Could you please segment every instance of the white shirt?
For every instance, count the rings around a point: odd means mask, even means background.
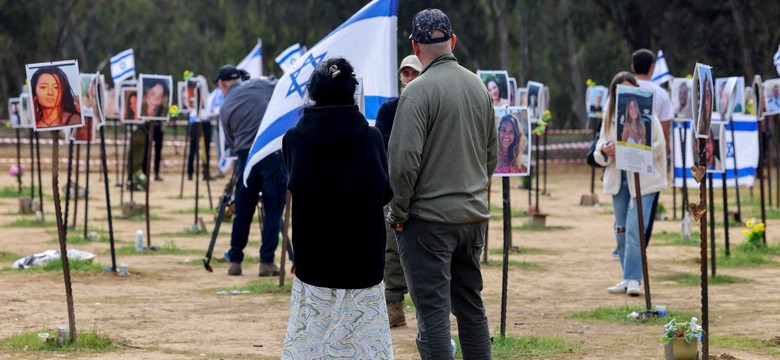
[[[640,87],[651,89],[655,92],[654,101],[654,113],[662,122],[670,120],[674,118],[674,112],[672,104],[667,91],[652,81],[636,79]]]

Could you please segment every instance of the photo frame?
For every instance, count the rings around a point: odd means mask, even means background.
[[[494,176],[500,177],[511,176],[529,176],[531,165],[531,124],[527,107],[501,107],[494,107],[496,129],[498,138],[498,161]]]
[[[543,107],[542,103],[546,101],[542,98],[544,97],[544,85],[541,83],[533,81],[529,81],[526,86],[527,92],[527,106],[529,113],[529,117],[532,123],[534,123],[541,119],[543,111]]]
[[[11,123],[11,127],[15,129],[21,128],[20,117],[21,106],[21,102],[20,98],[16,97],[17,98],[9,98],[8,103],[8,110],[9,122]]]
[[[763,100],[764,110],[762,115],[773,115],[780,114],[780,79],[771,79],[763,82]]]
[[[120,122],[126,124],[142,124],[146,121],[138,118],[137,111],[138,107],[137,105],[138,101],[137,96],[138,91],[136,87],[122,87],[121,92],[122,106],[120,111]]]
[[[119,87],[108,88],[106,84],[106,90],[104,91],[104,95],[106,103],[106,118],[108,119],[119,120],[119,105],[117,100],[118,96],[116,93]]]
[[[509,106],[519,106],[519,100],[517,96],[517,82],[516,78],[510,76],[509,81]]]
[[[29,93],[24,93],[19,96],[20,101],[19,116],[20,128],[26,128],[35,129],[35,117],[32,108],[32,100]]]
[[[615,159],[616,158],[617,169],[644,174],[652,175],[654,171],[653,152],[652,144],[654,125],[654,109],[655,93],[654,89],[630,86],[618,85],[616,89],[615,116],[615,139],[617,139]]]
[[[160,75],[140,74],[138,82],[138,94],[137,113],[140,120],[157,121],[167,121],[169,118],[169,109],[172,103],[172,92],[173,81],[171,75]]]
[[[671,83],[671,99],[674,112],[674,118],[681,121],[689,121],[693,118],[692,109],[692,97],[693,79],[681,78],[674,78]]]
[[[736,105],[740,100],[738,99],[740,91],[744,92],[744,88],[741,89],[737,87],[738,83],[737,78],[733,77],[727,80],[720,88],[721,89],[720,100],[721,104],[718,107],[721,121],[727,122],[731,120]]]
[[[29,64],[25,65],[26,74],[30,87],[31,110],[33,117],[33,126],[36,131],[55,131],[83,126],[84,116],[81,111],[83,107],[81,95],[81,81],[76,60]]]
[[[707,138],[709,135],[709,131],[713,108],[713,103],[715,99],[714,94],[714,85],[710,66],[698,62],[695,66],[693,78],[692,107],[692,130],[697,138]]]
[[[493,106],[499,106],[510,105],[509,94],[509,77],[507,71],[503,70],[478,70],[477,74],[487,89]]]
[[[518,88],[517,97],[518,102],[518,106],[525,107],[527,107],[527,97],[528,93],[527,88],[523,87],[524,88]]]
[[[103,75],[99,71],[93,79],[94,87],[96,89],[95,96],[95,100],[93,110],[93,120],[98,128],[102,127],[105,123],[106,117],[106,99],[105,92],[101,90],[104,89],[105,79]]]
[[[200,75],[189,79],[185,83],[186,88],[185,92],[187,93],[186,97],[190,122],[201,121],[209,121],[209,116],[206,116],[205,111],[207,107],[208,86],[206,78]]]
[[[97,74],[91,73],[80,73],[82,107],[81,110],[84,116],[94,116],[94,110],[96,98],[96,90],[94,81]]]
[[[725,135],[726,122],[718,121],[712,121],[710,127],[710,133],[706,140],[698,139],[694,139],[692,149],[693,159],[699,159],[699,141],[706,141],[705,150],[706,148],[705,164],[707,174],[708,173],[724,173],[726,168],[725,163],[727,152],[726,133]]]
[[[84,126],[78,128],[74,128],[70,130],[70,140],[75,144],[92,144],[96,143],[96,122],[93,117],[85,116],[84,121],[85,121]]]
[[[745,84],[745,77],[728,77],[726,78],[717,78],[715,81],[715,92],[716,110],[720,113],[725,113],[721,108],[722,103],[725,103],[723,93],[725,90],[725,86],[729,79],[735,79],[736,83],[736,99],[730,113],[745,113],[745,96],[744,92]]]
[[[756,116],[758,121],[762,121],[764,116],[764,103],[763,84],[762,79],[760,75],[755,75],[753,81],[751,89],[751,93],[754,106],[753,112]]]
[[[177,81],[177,105],[181,113],[189,113],[190,109],[189,108],[189,95],[187,91],[187,81]]]
[[[586,91],[586,110],[590,118],[599,118],[603,116],[604,109],[607,103],[606,102],[608,94],[608,89],[604,86],[589,86]]]

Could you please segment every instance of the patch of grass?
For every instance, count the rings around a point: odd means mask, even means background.
[[[126,255],[154,254],[165,255],[191,255],[200,254],[204,251],[193,249],[183,249],[178,247],[175,242],[169,239],[165,241],[163,245],[157,248],[157,250],[145,250],[141,252],[137,252],[135,246],[127,246],[115,249],[117,254]],[[203,265],[199,261],[198,264]]]
[[[778,265],[778,262],[767,258],[765,253],[758,251],[741,251],[737,249],[731,251],[730,257],[725,257],[725,251],[720,250],[717,255],[717,265],[723,267],[729,268],[734,267],[750,267],[766,265]]]
[[[96,232],[98,236],[94,241],[91,239],[82,237],[83,233],[83,229],[76,231],[72,231],[72,235],[67,236],[67,242],[70,244],[77,244],[86,243],[97,242],[110,243],[110,238],[108,232],[101,229],[91,229],[87,232]],[[59,237],[52,238],[52,242],[57,243],[59,242]],[[115,237],[115,243],[117,240]]]
[[[23,257],[19,255],[11,252],[5,251],[0,251],[0,263],[13,262]]]
[[[492,345],[492,352],[493,358],[498,359],[536,358],[565,353],[573,353],[577,350],[578,346],[555,336],[538,336],[513,337],[511,336],[504,337],[496,336]],[[459,359],[463,359],[459,338],[454,336],[457,347],[455,357]]]
[[[531,270],[544,270],[544,267],[536,263],[530,262],[513,260],[509,260],[507,264],[511,267],[522,269]],[[487,266],[496,267],[501,267],[503,263],[501,260],[488,261]]]
[[[549,254],[554,252],[548,249],[527,247],[519,247],[517,248],[513,248],[509,250],[509,254]],[[492,248],[487,251],[491,255],[503,255],[503,248]]]
[[[30,218],[31,219],[25,218],[20,218],[4,226],[11,227],[35,227],[39,228],[43,227],[48,228],[56,228],[56,222],[47,220],[43,222],[39,222],[34,219]]]
[[[674,232],[662,231],[660,232],[654,232],[651,237],[650,245],[671,246],[699,246],[700,232],[696,231],[691,231],[690,241],[683,241],[680,232]]]
[[[701,286],[701,279],[699,275],[684,273],[676,273],[674,274],[666,275],[657,277],[658,280],[663,281],[671,281],[684,286]],[[719,275],[714,277],[710,276],[708,282],[709,285],[736,284],[752,282],[750,280],[726,275]]]
[[[5,186],[7,187],[0,188],[0,198],[17,198],[26,194],[29,194],[29,189],[25,190],[24,186],[21,191],[23,192],[18,192],[18,187],[14,186],[13,187],[9,186]]]
[[[167,237],[198,237],[207,235],[211,235],[211,233],[202,231],[197,232],[185,231],[181,231],[177,232],[164,232],[158,235],[158,236]]]
[[[571,229],[571,226],[540,226],[532,225],[527,223],[520,226],[514,226],[513,228],[514,230],[537,231],[553,231],[566,230]]]
[[[82,331],[76,338],[75,343],[67,343],[62,346],[56,345],[56,340],[52,343],[41,343],[38,339],[38,333],[48,333],[56,338],[57,330],[50,330],[45,327],[38,332],[29,332],[0,339],[0,349],[8,351],[17,352],[81,352],[100,353],[109,352],[120,348],[113,343],[107,335],[102,334],[94,327],[90,330],[86,332]]]
[[[405,311],[409,312],[413,312],[415,311],[415,307],[413,302],[410,296],[409,295],[405,295],[404,298],[404,305]]]
[[[709,337],[709,342],[711,346],[725,347],[743,350],[756,350],[769,347],[773,347],[777,346],[772,343],[760,340],[748,338],[719,335],[714,335]]]
[[[230,262],[222,259],[222,252],[215,249],[213,255],[210,265],[215,268],[225,268],[229,266]],[[243,262],[242,261],[243,268],[246,272],[247,266],[252,266],[254,272],[257,270],[257,264],[259,264],[259,258],[245,255]],[[202,258],[197,258],[195,259],[188,259],[183,262],[184,264],[191,265],[203,266]],[[205,248],[204,250],[198,251],[197,254],[201,255],[205,254]]]
[[[674,311],[668,311],[666,317],[655,318],[642,322],[626,317],[633,312],[640,312],[645,311],[645,307],[623,306],[618,307],[599,307],[593,310],[589,310],[569,313],[567,317],[571,319],[607,321],[628,324],[656,325],[665,325],[671,318],[684,319],[689,319],[694,316],[698,317],[697,313],[693,313]]]
[[[213,294],[219,291],[228,291],[226,292],[237,291],[246,294],[260,294],[283,295],[288,295],[291,293],[292,285],[292,278],[288,276],[288,281],[286,281],[284,286],[280,287],[278,284],[278,278],[274,277],[269,280],[257,280],[240,287],[236,287],[232,289],[212,289],[208,292]],[[228,295],[219,295],[222,296],[230,296]]]
[[[194,214],[195,210],[194,206],[193,208],[181,209],[174,210],[168,211],[168,213],[173,214]],[[199,216],[201,214],[215,214],[217,209],[213,209],[205,207],[198,207]]]
[[[113,216],[115,220],[124,220],[138,222],[145,221],[146,217],[145,212],[140,212],[126,218],[121,217],[121,213]],[[168,220],[168,218],[162,217],[151,212],[150,211],[149,217],[150,221],[159,221]],[[100,220],[106,220],[105,218]]]
[[[606,209],[599,212],[599,214],[604,215],[614,215],[614,211],[611,209]]]

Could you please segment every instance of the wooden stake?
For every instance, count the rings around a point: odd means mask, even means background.
[[[76,336],[75,316],[69,264],[67,250],[67,239],[65,227],[62,216],[58,183],[58,176],[59,164],[57,160],[59,155],[59,140],[57,131],[52,131],[53,149],[52,159],[56,159],[52,163],[52,181],[56,220],[63,270],[64,281],[68,314],[70,341],[71,343],[75,342]]]

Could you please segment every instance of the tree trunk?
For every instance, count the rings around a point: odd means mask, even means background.
[[[741,59],[743,71],[746,79],[752,79],[755,74],[755,69],[751,60],[751,48],[745,28],[742,11],[739,4],[735,0],[731,0],[729,3],[734,22],[734,26],[741,50]]]
[[[566,51],[568,60],[568,64],[573,92],[572,93],[572,110],[579,120],[579,128],[585,128],[588,119],[586,111],[584,86],[584,82],[582,72],[580,65],[580,52],[577,51],[571,18],[569,12],[570,0],[561,0],[559,4],[559,12],[560,18],[564,21],[566,44]]]

